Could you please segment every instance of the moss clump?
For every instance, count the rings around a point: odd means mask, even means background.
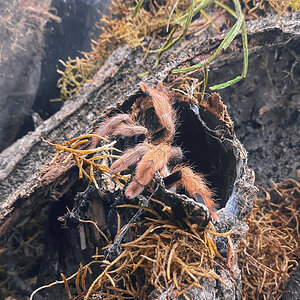
[[[251,212],[247,217],[246,221],[249,226],[249,230],[245,238],[243,239],[239,249],[239,260],[242,271],[243,295],[245,299],[279,299],[283,292],[291,274],[295,269],[300,256],[300,252],[299,248],[300,238],[299,228],[300,220],[299,210],[300,206],[300,181],[288,180],[275,185],[269,189],[260,188],[264,195],[263,197],[257,199]]]
[[[165,216],[172,214],[172,209],[158,200],[150,198],[149,206],[145,210],[146,217],[140,221],[130,222],[121,227],[119,218],[117,236],[100,251],[93,256],[94,260],[84,266],[80,266],[77,272],[68,278],[62,274],[63,280],[42,287],[33,292],[32,296],[41,290],[57,284],[64,284],[70,299],[76,300],[83,299],[93,299],[98,296],[102,299],[148,299],[149,295],[153,300],[163,296],[177,298],[181,296],[188,300],[187,292],[194,288],[202,288],[202,279],[216,280],[228,288],[229,281],[234,284],[233,272],[230,266],[232,257],[230,233],[217,233],[210,222],[207,227],[203,227],[198,224],[191,224],[188,219],[177,222]],[[217,249],[215,236],[224,236],[228,241],[228,253],[226,259],[221,256]],[[125,204],[117,207],[124,210],[141,209],[139,205]],[[220,268],[227,274],[221,276],[215,271],[216,266]],[[75,281],[76,291],[69,289],[71,281]],[[90,221],[98,231],[100,230],[95,223]],[[154,209],[155,204],[159,206],[161,210]],[[85,223],[88,221],[78,220]]]
[[[300,7],[300,1],[298,0],[243,0],[245,7],[246,12],[246,16],[250,18],[258,18],[258,17],[266,14],[267,12],[271,11],[275,11],[278,15],[284,14],[291,11],[295,11],[299,9]]]
[[[61,99],[65,100],[72,96],[79,88],[84,83],[91,79],[93,75],[99,68],[109,54],[119,46],[125,43],[129,44],[133,48],[141,47],[145,53],[145,59],[149,53],[155,53],[157,57],[156,65],[162,53],[170,48],[185,35],[195,34],[208,26],[212,26],[217,32],[220,32],[219,27],[214,23],[216,19],[227,11],[235,18],[237,14],[231,10],[228,6],[216,1],[206,1],[205,3],[198,1],[182,0],[167,0],[159,4],[151,1],[142,5],[138,11],[134,10],[136,3],[132,0],[115,0],[110,9],[110,16],[104,16],[99,23],[102,33],[97,41],[92,41],[92,51],[88,53],[84,53],[82,58],[69,59],[65,62],[61,62],[65,70],[59,70],[61,77],[58,82],[58,86],[61,91]]]

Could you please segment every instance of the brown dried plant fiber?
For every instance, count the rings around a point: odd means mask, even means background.
[[[300,220],[299,216],[300,200],[300,185],[299,181],[293,180],[287,180],[277,184],[273,184],[273,187],[269,189],[260,188],[264,195],[263,197],[257,199],[251,212],[247,217],[246,221],[250,228],[246,236],[242,241],[239,250],[239,259],[242,271],[243,295],[243,299],[279,299],[282,295],[292,272],[297,267],[300,256],[299,244],[300,240],[299,228]]]

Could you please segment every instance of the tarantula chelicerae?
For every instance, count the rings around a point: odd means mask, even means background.
[[[100,136],[111,135],[121,135],[126,137],[130,137],[138,135],[144,135],[145,139],[143,143],[138,143],[136,146],[125,151],[122,156],[113,163],[110,167],[110,173],[113,174],[124,171],[134,164],[137,164],[135,176],[131,182],[126,188],[125,195],[131,199],[139,195],[143,190],[152,180],[157,170],[162,177],[167,177],[170,173],[168,166],[170,160],[174,158],[182,158],[182,152],[180,148],[171,146],[176,130],[176,113],[161,81],[156,89],[148,86],[144,83],[140,83],[140,89],[149,96],[144,98],[133,105],[131,114],[118,114],[102,122],[94,132]],[[213,218],[217,219],[214,209],[216,205],[213,199],[213,192],[208,188],[203,175],[195,172],[188,165],[179,165],[174,167],[171,173],[176,173],[177,180],[169,185],[182,184],[190,196],[198,200],[202,198],[205,204],[211,213]],[[161,127],[157,129],[149,128],[139,125],[135,119],[142,113],[146,114],[149,108],[153,108]],[[97,137],[91,141],[90,147],[95,147],[98,142]]]

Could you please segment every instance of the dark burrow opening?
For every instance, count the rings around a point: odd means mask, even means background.
[[[198,172],[203,173],[209,185],[216,194],[216,198],[219,208],[224,207],[232,192],[233,187],[237,172],[236,158],[233,145],[228,140],[226,141],[219,138],[214,130],[219,126],[217,119],[212,118],[208,112],[199,110],[199,115],[191,108],[190,104],[183,102],[178,102],[176,105],[179,125],[175,137],[175,144],[180,146],[183,149],[185,161],[194,168]],[[209,128],[207,123],[203,123],[205,119],[209,120]]]

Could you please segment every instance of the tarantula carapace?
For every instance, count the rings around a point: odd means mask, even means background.
[[[154,88],[140,82],[140,87],[147,97],[136,103],[132,106],[131,114],[118,114],[102,122],[94,132],[100,136],[111,135],[119,135],[129,137],[140,135],[144,135],[145,139],[143,143],[138,143],[136,146],[125,151],[122,156],[113,163],[110,167],[110,173],[113,174],[127,170],[132,165],[137,164],[135,175],[133,179],[127,187],[125,193],[126,196],[131,199],[139,195],[143,190],[152,180],[157,171],[163,178],[167,177],[172,173],[176,173],[175,180],[166,187],[177,185],[183,185],[189,195],[199,201],[202,198],[205,204],[211,213],[213,218],[217,219],[214,209],[216,205],[213,199],[213,192],[208,188],[203,175],[194,171],[187,165],[176,165],[170,173],[168,166],[171,159],[178,158],[182,158],[182,150],[178,147],[172,146],[173,141],[176,130],[176,114],[171,101],[161,82]],[[153,109],[159,122],[159,128],[147,128],[137,123],[136,119],[141,118],[141,113],[145,113],[149,108]],[[95,147],[98,142],[96,138],[91,142],[91,147]]]

